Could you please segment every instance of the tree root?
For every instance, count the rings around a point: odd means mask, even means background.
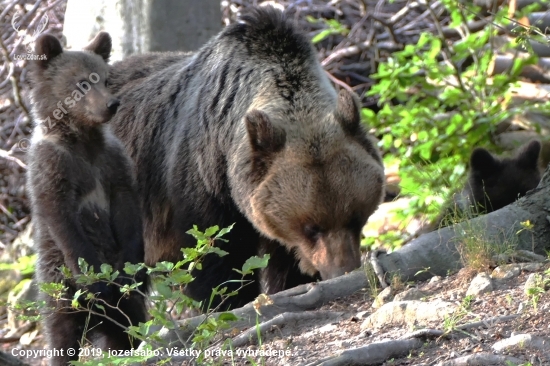
[[[348,296],[368,286],[367,276],[361,269],[350,274],[326,281],[302,285],[270,296],[273,303],[262,306],[258,309],[261,315],[257,313],[254,303],[250,303],[241,308],[231,311],[239,320],[232,322],[230,331],[243,330],[256,326],[257,321],[265,323],[282,314],[289,313],[296,313],[318,308],[324,304],[335,299]],[[178,322],[179,328],[175,330],[162,329],[160,333],[161,340],[171,346],[181,346],[179,339],[189,339],[194,333],[197,327],[208,317],[218,318],[223,313],[215,313],[191,318]]]
[[[407,340],[394,340],[372,343],[366,346],[353,349],[345,350],[338,355],[309,363],[303,366],[332,366],[355,365],[377,365],[391,358],[398,358],[406,355],[412,350],[422,347],[424,341],[417,339],[409,339]]]
[[[331,321],[345,314],[341,312],[323,311],[316,311],[312,312],[290,313],[289,312],[278,315],[272,319],[252,327],[232,339],[232,347],[241,347],[251,343],[253,344],[257,342],[258,331],[262,336],[276,328],[288,327],[292,328],[298,325],[298,323],[306,321],[308,322],[317,321]]]

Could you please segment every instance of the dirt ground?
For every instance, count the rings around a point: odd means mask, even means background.
[[[343,351],[387,340],[397,339],[418,329],[427,329],[445,330],[445,324],[455,323],[448,329],[455,329],[444,336],[423,338],[423,345],[400,358],[394,358],[374,364],[381,365],[434,365],[463,356],[495,352],[492,348],[495,342],[508,338],[515,334],[529,334],[542,337],[550,337],[550,291],[543,292],[536,303],[524,294],[524,288],[529,272],[520,273],[517,277],[504,281],[499,281],[494,291],[480,295],[467,306],[460,308],[474,273],[463,270],[446,278],[419,283],[402,284],[402,290],[413,287],[427,294],[423,301],[441,300],[457,304],[459,309],[452,316],[422,324],[407,325],[403,324],[389,324],[377,329],[361,329],[362,321],[377,310],[372,308],[373,298],[367,288],[349,297],[335,300],[314,311],[321,312],[341,313],[338,317],[325,320],[321,317],[315,321],[303,321],[274,327],[261,337],[262,347],[254,344],[234,350],[233,357],[213,357],[208,360],[219,365],[253,365],[252,361],[259,365],[293,365],[323,364],[315,362],[338,354]],[[19,342],[0,344],[0,350],[10,354],[18,354],[22,350],[36,350],[45,349],[43,334],[39,327],[22,336],[22,341],[32,339],[31,344],[23,345]],[[550,345],[545,351],[520,348],[506,354],[524,361],[523,365],[550,365]],[[497,323],[488,322],[484,325],[463,331],[455,330],[459,325],[515,314],[519,316],[514,319]],[[28,365],[47,365],[47,360],[43,357],[16,357]],[[171,365],[195,365],[193,361],[167,363]],[[266,356],[249,356],[262,350]],[[540,272],[550,269],[547,263]],[[212,354],[224,351],[214,348]],[[0,339],[6,331],[0,330]]]

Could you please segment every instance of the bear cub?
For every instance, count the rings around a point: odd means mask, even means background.
[[[457,215],[464,219],[495,211],[512,203],[537,186],[541,178],[541,172],[539,166],[539,156],[541,149],[541,142],[534,140],[522,146],[512,158],[498,158],[485,149],[479,147],[474,149],[470,157],[470,168],[467,182],[463,190],[455,194],[451,203],[444,209],[442,214],[431,224],[420,230],[419,235],[446,226],[453,224]]]
[[[108,68],[107,62],[111,51],[111,37],[106,33],[101,31],[83,51],[64,51],[58,39],[50,35],[43,35],[36,41],[36,54],[46,56],[43,60],[32,62],[31,73],[34,83],[31,96],[35,126],[28,156],[28,170],[27,181],[35,230],[35,241],[38,253],[37,272],[39,282],[63,283],[66,289],[62,300],[57,300],[46,294],[40,294],[54,313],[44,315],[44,324],[50,349],[77,349],[83,336],[102,349],[132,349],[140,343],[127,335],[119,324],[126,326],[135,325],[148,319],[144,298],[136,292],[122,296],[117,285],[100,282],[87,286],[76,284],[74,280],[65,278],[59,268],[64,265],[75,275],[81,272],[77,261],[82,258],[98,273],[103,262],[109,264],[121,274],[115,281],[120,286],[141,281],[140,289],[145,290],[148,280],[143,270],[133,277],[124,272],[124,262],[139,263],[144,261],[144,249],[141,216],[131,162],[119,140],[112,134],[106,124],[116,112],[119,102],[106,87]],[[94,300],[79,299],[80,305],[106,316],[72,310],[70,300],[79,289],[96,295]],[[71,357],[64,353],[51,359],[51,365],[66,365],[69,361],[78,359],[78,353]],[[93,304],[103,304],[104,311]]]
[[[470,171],[465,193],[478,212],[488,213],[499,209],[512,203],[520,197],[524,196],[528,191],[536,188],[541,178],[538,162],[541,149],[541,142],[534,140],[521,147],[514,157],[501,159],[494,156],[484,148],[475,148],[470,157]]]

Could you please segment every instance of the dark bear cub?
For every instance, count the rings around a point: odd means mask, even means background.
[[[514,157],[499,159],[483,148],[475,148],[470,158],[470,171],[467,185],[465,189],[465,195],[478,212],[490,213],[514,202],[518,198],[524,196],[526,192],[535,188],[540,181],[541,175],[538,165],[539,154],[541,149],[540,141],[531,141],[520,149]]]
[[[71,309],[71,302],[66,300],[57,301],[45,294],[40,295],[55,312],[45,315],[44,324],[50,349],[66,350],[50,360],[52,365],[66,365],[69,360],[78,360],[78,352],[72,357],[67,355],[67,348],[78,350],[83,335],[97,346],[106,349],[130,349],[140,342],[129,337],[117,323],[127,326],[146,321],[147,315],[144,297],[134,293],[122,297],[118,286],[98,282],[84,288],[61,274],[60,267],[64,265],[75,275],[80,273],[78,259],[82,258],[98,273],[102,263],[107,263],[120,272],[116,281],[119,285],[130,284],[135,280],[142,282],[141,289],[145,290],[147,278],[143,271],[133,278],[123,272],[125,262],[138,263],[144,261],[144,251],[141,215],[131,163],[118,139],[114,137],[106,124],[116,112],[119,102],[105,87],[108,70],[107,63],[111,49],[111,37],[102,31],[83,51],[64,51],[58,39],[49,35],[41,36],[36,43],[36,53],[47,57],[31,66],[34,85],[31,95],[35,125],[31,147],[28,156],[29,167],[27,181],[36,233],[35,240],[38,254],[37,275],[40,282],[63,283],[66,288],[65,299],[72,299],[77,290],[82,289],[94,294],[98,298],[95,303],[104,304],[101,299],[114,307],[104,305],[103,311],[89,301],[81,300],[80,304],[106,316],[101,316]]]
[[[443,212],[434,222],[421,230],[419,234],[435,230],[441,227],[451,225],[457,218],[462,219],[492,212],[509,205],[519,198],[525,195],[527,191],[535,189],[541,178],[541,174],[538,162],[541,146],[540,141],[532,141],[520,148],[514,157],[508,158],[500,158],[496,157],[484,148],[475,148],[470,157],[470,169],[468,178],[465,188],[454,196],[451,204],[446,207]]]

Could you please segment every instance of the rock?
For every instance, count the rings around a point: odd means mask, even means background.
[[[410,289],[402,292],[394,296],[394,301],[401,301],[416,300],[420,300],[428,296],[430,294],[421,291],[415,288]]]
[[[467,296],[478,296],[484,293],[493,291],[493,285],[490,277],[485,273],[480,273],[473,279],[466,293]]]
[[[405,324],[409,326],[416,324],[423,325],[432,321],[443,321],[445,317],[450,315],[458,308],[455,304],[439,300],[428,302],[414,300],[412,301],[395,301],[385,304],[362,323],[361,330],[373,328],[381,328],[385,326]]]
[[[430,285],[432,283],[439,282],[443,279],[442,278],[441,276],[433,276],[429,281]]]
[[[531,272],[536,272],[542,269],[543,268],[543,264],[541,263],[535,262],[537,263],[520,263],[519,266],[522,271]]]
[[[521,273],[520,266],[517,264],[507,264],[495,268],[491,274],[491,278],[505,280],[513,278],[517,276]]]
[[[526,348],[539,351],[546,352],[550,351],[550,338],[536,336],[529,334],[518,334],[510,337],[510,338],[499,341],[493,344],[493,349],[496,351],[511,351],[515,349],[520,349],[525,350]]]
[[[389,302],[392,301],[394,295],[391,287],[387,287],[379,293],[377,297],[375,299],[372,305],[373,308],[377,309]]]

